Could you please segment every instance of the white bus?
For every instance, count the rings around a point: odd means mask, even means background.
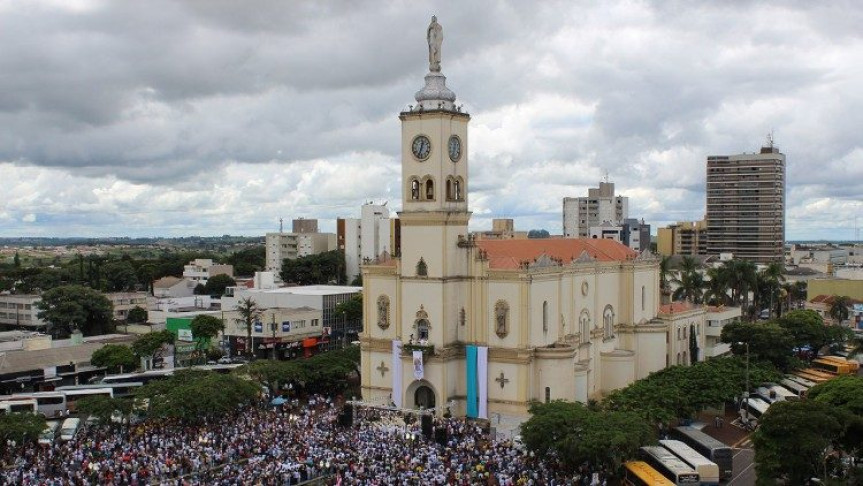
[[[52,444],[55,440],[57,432],[61,424],[61,421],[48,421],[44,430],[40,434],[38,439],[38,443],[42,445],[48,445]]]
[[[165,378],[173,375],[174,369],[166,369],[162,370],[151,370],[143,372],[129,373],[125,374],[109,375],[102,377],[96,384],[115,384],[133,382],[141,383],[145,385],[151,381]]]
[[[137,388],[143,386],[143,382],[123,382],[119,383],[105,383],[85,385],[62,386],[55,389],[59,392],[64,393],[71,390],[100,390],[111,389],[111,397],[118,398],[131,396]]]
[[[789,374],[784,377],[788,380],[795,382],[800,384],[808,388],[814,387],[817,383],[813,381],[807,379],[793,374]]]
[[[748,422],[754,419],[756,422],[769,408],[770,404],[760,398],[754,397],[744,398],[741,409],[741,418]]]
[[[75,413],[77,409],[77,402],[82,399],[90,397],[101,396],[109,398],[113,398],[113,390],[110,388],[93,388],[87,385],[82,386],[86,388],[78,388],[78,386],[64,387],[59,387],[57,390],[63,393],[66,398],[66,404],[67,410],[71,413]]]
[[[790,391],[796,394],[798,397],[803,398],[805,397],[809,387],[807,387],[793,380],[787,378],[783,378],[780,382],[782,386],[786,388]]]
[[[80,419],[76,418],[68,418],[63,421],[60,431],[60,440],[65,442],[73,439],[77,432],[80,423]]]
[[[671,435],[685,443],[701,454],[710,459],[720,468],[720,479],[724,481],[732,479],[733,473],[733,453],[732,448],[699,430],[689,426],[684,426],[671,429]]]
[[[35,399],[37,403],[37,411],[46,418],[61,417],[66,408],[66,400],[64,394],[57,392],[32,392],[30,393],[21,393],[12,395],[12,399]]]
[[[666,449],[658,446],[644,446],[640,448],[643,460],[667,478],[677,485],[696,485],[700,484],[699,474],[695,470]]]
[[[717,464],[708,459],[682,441],[674,440],[659,440],[660,444],[698,472],[701,485],[718,486],[720,481],[719,472],[719,468]]]
[[[756,392],[760,398],[771,404],[780,401],[792,401],[801,399],[798,395],[781,386],[772,383],[759,387],[758,387]]]
[[[0,414],[19,413],[38,413],[38,406],[36,400],[32,398],[18,398],[13,396],[6,400],[0,401]]]

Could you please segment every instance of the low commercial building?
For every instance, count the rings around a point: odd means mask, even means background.
[[[706,221],[683,221],[672,224],[664,228],[659,228],[657,235],[657,252],[664,256],[679,255],[694,256],[707,254],[707,238],[708,234]]]
[[[206,285],[209,279],[218,275],[226,275],[233,278],[233,266],[226,264],[215,264],[212,259],[196,259],[184,266],[183,278],[190,280],[195,283],[193,287],[199,285]]]
[[[705,342],[704,357],[709,358],[723,356],[730,353],[730,344],[720,342],[722,329],[727,325],[740,320],[742,314],[741,307],[709,306],[705,308],[707,312],[705,319],[706,323],[705,332]]]
[[[172,298],[193,296],[197,283],[192,280],[171,276],[166,276],[153,282],[153,295],[158,298]]]
[[[48,323],[38,318],[39,309],[35,306],[41,299],[39,295],[31,294],[0,294],[0,328],[7,329],[44,330]]]
[[[148,294],[145,292],[117,292],[115,293],[106,293],[105,296],[112,302],[113,308],[113,316],[115,320],[124,321],[128,318],[129,311],[137,307],[147,310],[147,300]]]

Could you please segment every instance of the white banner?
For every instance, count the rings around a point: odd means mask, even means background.
[[[477,369],[478,391],[478,414],[479,418],[488,419],[488,347],[477,347]]]
[[[402,381],[402,363],[401,358],[402,346],[402,342],[397,340],[392,341],[392,361],[391,365],[392,369],[392,388],[391,399],[397,408],[402,408],[403,404]]]
[[[423,380],[424,376],[423,351],[415,350],[413,353],[413,360],[414,376],[416,380]]]

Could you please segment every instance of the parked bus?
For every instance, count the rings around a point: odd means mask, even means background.
[[[145,385],[154,380],[162,379],[173,375],[174,369],[166,369],[162,370],[151,370],[143,372],[132,373],[112,375],[107,375],[98,380],[95,384],[111,384],[132,382],[141,383]]]
[[[755,397],[744,398],[742,404],[743,408],[748,412],[749,416],[753,418],[758,419],[767,411],[770,405],[769,403],[759,398]]]
[[[77,402],[82,399],[90,397],[102,396],[110,398],[113,398],[113,392],[111,388],[92,388],[88,385],[82,385],[86,388],[77,388],[81,385],[77,386],[63,387],[58,388],[66,397],[66,404],[67,410],[71,413],[75,413],[77,410]]]
[[[22,393],[5,396],[0,396],[0,401],[13,400],[22,400],[35,399],[37,403],[37,412],[47,418],[60,417],[65,409],[66,403],[65,397],[62,393],[50,392],[34,392],[32,393]]]
[[[756,393],[765,401],[771,404],[780,401],[793,401],[801,399],[797,394],[792,392],[785,388],[776,384],[770,383],[757,388]]]
[[[111,389],[111,397],[118,398],[131,396],[137,388],[143,386],[143,382],[123,382],[121,383],[116,383],[106,384],[106,383],[87,385],[78,385],[62,386],[57,388],[56,391],[63,392],[71,390],[98,390]]]
[[[80,424],[80,419],[76,418],[68,418],[64,420],[60,429],[60,440],[65,442],[73,439],[77,432]]]
[[[0,414],[21,413],[38,413],[38,406],[36,400],[31,398],[11,398],[7,400],[0,401]]]
[[[817,370],[812,368],[805,368],[807,369],[798,370],[794,372],[795,375],[816,383],[817,384],[822,383],[834,378],[836,376],[821,370]]]
[[[726,481],[731,479],[733,475],[733,451],[731,447],[699,430],[689,426],[682,426],[671,429],[671,436],[685,443],[701,454],[715,463],[719,468],[720,480]]]
[[[811,360],[810,366],[814,369],[824,371],[833,375],[846,375],[851,374],[851,365],[846,361],[840,361],[826,357],[822,357]]]
[[[808,389],[816,385],[817,383],[813,381],[807,379],[794,374],[785,375],[785,378],[791,381],[798,383],[802,385]]]
[[[674,486],[674,483],[669,480],[645,462],[641,461],[629,461],[624,464],[624,475],[623,484],[631,486]]]
[[[660,444],[696,471],[699,475],[701,485],[715,486],[719,486],[719,469],[717,465],[683,442],[676,440],[659,440]]]
[[[783,386],[801,398],[805,397],[809,388],[796,381],[787,378],[783,378],[780,382]]]
[[[46,426],[40,434],[38,439],[38,443],[42,445],[50,445],[55,441],[57,432],[60,427],[61,423],[58,419],[57,421],[50,421],[46,422]]]
[[[643,459],[652,467],[662,474],[676,485],[696,485],[700,484],[700,479],[698,474],[695,470],[666,449],[658,446],[644,446],[640,448]]]
[[[824,356],[816,359],[835,363],[843,367],[847,366],[848,370],[848,374],[857,374],[860,368],[860,363],[855,360],[840,356]]]

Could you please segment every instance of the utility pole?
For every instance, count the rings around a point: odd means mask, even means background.
[[[272,343],[271,342],[272,348],[272,359],[276,360],[276,329],[275,310],[271,316],[271,319]]]

